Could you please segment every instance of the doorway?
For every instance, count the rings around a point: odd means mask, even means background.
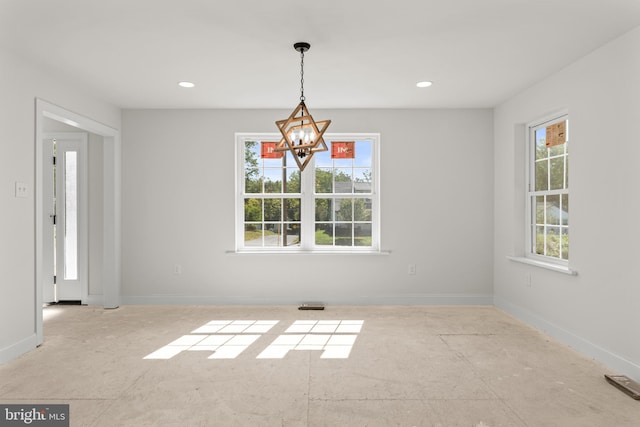
[[[84,132],[72,133],[47,133],[43,141],[43,204],[44,208],[43,265],[43,303],[76,302],[87,305],[88,295],[88,210],[87,150],[88,134]]]
[[[101,305],[105,308],[117,308],[120,304],[121,269],[120,254],[120,235],[121,231],[120,208],[121,193],[120,184],[120,131],[91,119],[40,99],[35,99],[35,159],[36,163],[35,208],[35,235],[36,243],[35,296],[34,300],[36,345],[43,344],[43,319],[42,310],[46,285],[49,280],[45,265],[45,239],[48,234],[47,227],[48,214],[45,215],[44,192],[45,172],[44,157],[45,121],[50,120],[72,127],[76,131],[99,135],[102,139],[103,147],[101,179],[102,201],[100,211],[102,218],[101,231],[101,260],[98,275],[101,281],[101,295],[89,303],[96,305]]]

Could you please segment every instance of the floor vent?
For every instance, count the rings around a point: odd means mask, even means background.
[[[80,300],[66,300],[62,301],[54,302],[49,303],[49,305],[82,305]]]
[[[324,304],[320,303],[304,303],[300,305],[299,305],[298,309],[301,310],[324,310],[325,308]]]
[[[636,400],[640,400],[640,384],[634,381],[626,376],[622,375],[605,375],[606,380],[611,384]]]

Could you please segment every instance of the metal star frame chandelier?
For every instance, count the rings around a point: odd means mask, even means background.
[[[290,150],[301,171],[303,171],[315,153],[319,151],[328,151],[323,135],[331,122],[331,120],[318,121],[314,121],[305,103],[304,86],[304,53],[309,50],[311,44],[304,42],[299,42],[294,44],[294,49],[300,53],[301,57],[301,77],[300,102],[287,119],[275,121],[282,136],[274,151],[279,152]]]

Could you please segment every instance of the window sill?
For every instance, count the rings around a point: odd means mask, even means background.
[[[293,251],[273,250],[233,250],[229,251],[225,251],[226,255],[356,255],[377,256],[381,255],[383,256],[390,255],[392,251],[383,251],[369,250],[353,251],[345,250],[341,251],[337,250],[330,251],[324,250],[297,250]]]
[[[534,266],[557,272],[573,276],[577,276],[578,272],[566,266],[550,263],[533,259],[524,257],[507,256],[507,259],[516,262]]]

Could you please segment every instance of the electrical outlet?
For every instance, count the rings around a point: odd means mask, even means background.
[[[409,264],[408,269],[408,274],[411,275],[416,275],[416,265],[414,264]]]
[[[174,274],[179,275],[182,273],[182,265],[180,264],[175,264],[174,267]]]
[[[28,188],[26,183],[19,182],[15,182],[15,197],[18,198],[27,198],[28,196]]]

